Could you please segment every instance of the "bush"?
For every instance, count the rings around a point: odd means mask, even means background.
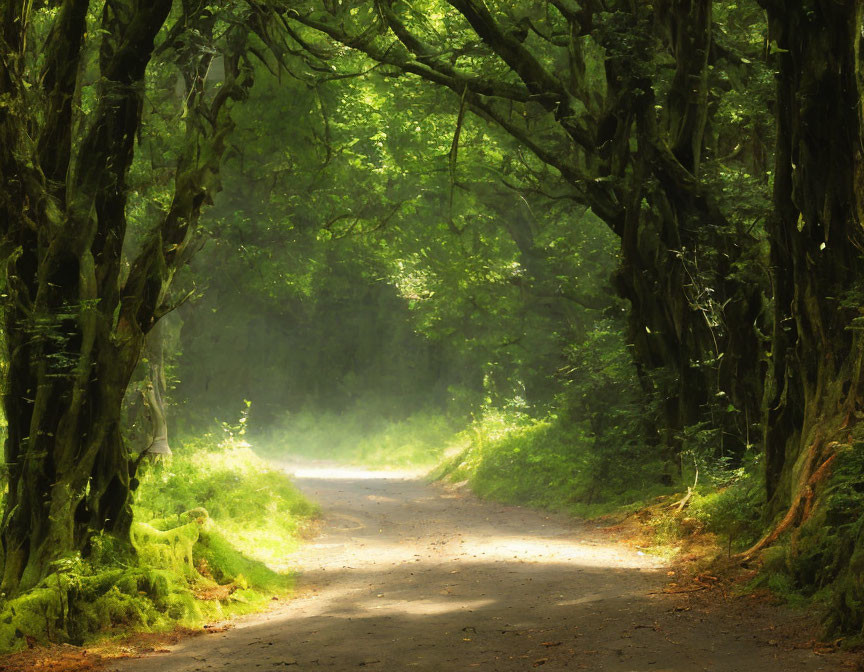
[[[758,478],[750,471],[741,470],[731,483],[721,487],[694,493],[687,510],[688,516],[696,519],[704,530],[726,538],[729,553],[746,549],[755,542],[762,531],[763,523],[761,514],[764,504],[764,491]]]
[[[553,415],[539,421],[517,412],[487,410],[486,414],[470,428],[461,433],[452,445],[451,454],[433,473],[433,477],[457,481],[467,480],[472,490],[481,496],[509,503],[522,504],[557,510],[565,510],[578,515],[596,515],[640,500],[665,490],[659,484],[664,465],[640,445],[622,444],[613,450],[597,451],[596,438],[585,424],[566,421]]]

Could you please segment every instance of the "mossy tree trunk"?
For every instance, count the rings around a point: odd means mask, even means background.
[[[818,498],[819,483],[825,480],[838,448],[850,441],[850,432],[862,409],[862,343],[860,326],[864,269],[864,121],[861,116],[864,81],[861,56],[864,6],[853,0],[786,3],[762,0],[769,17],[770,42],[778,70],[776,113],[778,131],[774,197],[776,211],[769,224],[773,286],[773,330],[769,372],[764,399],[764,442],[766,454],[766,482],[771,514],[786,513],[779,525],[750,552],[763,548],[785,530],[803,523]]]
[[[34,585],[49,572],[53,559],[85,550],[92,535],[102,531],[126,537],[131,521],[129,455],[120,433],[121,403],[149,330],[171,306],[169,291],[173,277],[195,248],[194,235],[200,210],[217,186],[218,167],[230,121],[226,101],[243,95],[239,51],[243,33],[233,36],[233,52],[225,54],[225,83],[215,94],[204,88],[212,52],[187,58],[185,140],[176,171],[172,204],[147,233],[136,255],[127,262],[123,256],[127,230],[127,180],[141,123],[146,71],[157,48],[170,52],[175,45],[158,38],[172,10],[172,0],[105,2],[97,19],[89,15],[89,1],[66,0],[53,15],[35,17],[32,2],[7,2],[2,9],[0,82],[0,200],[6,285],[1,304],[8,361],[3,400],[9,430],[4,455],[9,469],[9,491],[0,529],[3,552],[2,591],[10,595]],[[97,43],[99,76],[94,109],[85,117],[80,111],[79,93],[84,83],[84,54]],[[196,14],[180,14],[167,39],[176,40],[188,26],[205,35],[214,18],[199,7]],[[51,18],[50,28],[42,34],[36,27]]]
[[[617,176],[623,186],[617,198],[624,204],[624,217],[610,223],[622,239],[622,266],[615,280],[620,294],[631,303],[629,338],[635,347],[637,364],[644,373],[657,372],[662,381],[653,383],[661,400],[660,443],[676,454],[681,446],[681,432],[703,421],[710,424],[721,438],[719,449],[727,455],[742,455],[747,441],[748,423],[757,420],[761,395],[760,346],[754,327],[762,310],[761,283],[747,281],[732,270],[745,266],[754,242],[740,224],[729,220],[717,205],[711,188],[700,180],[704,160],[709,109],[709,72],[713,43],[712,2],[684,0],[657,2],[649,35],[660,37],[675,61],[675,71],[663,100],[657,97],[655,84],[634,63],[650,61],[654,42],[647,37],[641,53],[629,46],[620,58],[607,60],[607,81],[624,82],[617,104],[607,112],[622,127],[616,135],[633,125],[637,150],[622,146]]]

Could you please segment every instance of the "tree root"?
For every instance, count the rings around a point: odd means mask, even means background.
[[[773,544],[781,535],[792,527],[803,523],[810,516],[815,495],[815,487],[828,476],[832,464],[838,455],[833,449],[839,444],[833,441],[825,447],[832,452],[812,473],[803,486],[784,517],[778,525],[749,549],[735,556],[735,560],[746,561],[765,548]],[[815,462],[816,454],[816,445],[810,448],[811,453],[808,459],[808,469]]]

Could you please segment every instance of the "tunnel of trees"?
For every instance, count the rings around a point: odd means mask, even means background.
[[[745,471],[760,483],[750,500],[761,532],[738,557],[745,563],[787,538],[785,561],[799,587],[837,586],[838,627],[860,628],[864,460],[861,453],[864,212],[864,7],[854,0],[652,0],[419,0],[251,0],[219,3],[161,0],[3,2],[0,17],[0,204],[2,211],[2,361],[6,491],[1,529],[2,592],[11,597],[39,584],[68,553],[89,554],[95,534],[128,538],[141,448],[128,430],[131,396],[146,383],[154,346],[164,353],[172,422],[190,432],[233,416],[249,401],[249,422],[264,429],[305,413],[356,413],[403,418],[422,408],[465,424],[494,406],[576,427],[591,439],[603,475],[625,458],[635,481],[681,486],[690,461],[730,481]]]

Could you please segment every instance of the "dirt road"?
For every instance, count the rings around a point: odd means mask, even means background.
[[[181,642],[169,652],[113,664],[121,672],[180,672],[282,670],[414,670],[435,671],[586,670],[608,672],[796,672],[837,671],[839,662],[777,641],[771,622],[761,615],[739,623],[720,614],[683,609],[661,592],[668,578],[656,561],[566,519],[519,508],[491,504],[411,478],[350,470],[298,469],[298,486],[321,504],[325,517],[321,535],[288,560],[300,572],[299,597],[274,612],[241,620],[233,630]]]

